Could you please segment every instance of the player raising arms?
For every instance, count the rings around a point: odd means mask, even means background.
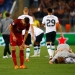
[[[26,60],[28,63],[30,54],[30,49],[29,45],[31,44],[31,36],[30,32],[31,34],[30,30],[31,28],[32,34],[32,40],[34,40],[34,35],[33,22],[33,18],[32,17],[28,15],[29,9],[26,7],[24,7],[23,11],[23,15],[19,16],[18,19],[25,19],[23,18],[28,17],[30,21],[30,28],[28,34],[28,36],[25,42],[25,45],[27,45],[26,48],[27,46],[26,51]],[[24,30],[23,30],[24,32],[26,31]]]
[[[46,37],[47,49],[51,60],[52,56],[53,58],[55,46],[54,45],[55,40],[56,36],[56,25],[58,25],[60,32],[60,36],[62,36],[62,30],[57,17],[53,15],[52,14],[52,10],[53,9],[49,8],[46,10],[48,11],[48,15],[44,17],[43,16],[42,25],[43,26],[46,28]]]
[[[20,51],[19,55],[20,59],[20,68],[23,69],[21,68],[26,68],[26,66],[24,66],[24,44],[28,35],[28,31],[30,26],[29,22],[29,18],[27,17],[23,18],[25,19],[19,19],[15,20],[12,24],[11,23],[9,27],[10,33],[10,43],[12,51],[12,57],[14,64],[15,67],[13,68],[17,69],[18,67],[16,56],[15,51],[16,53],[16,46],[18,46]],[[22,30],[26,29],[24,30],[26,30],[24,36],[24,40],[22,34]]]

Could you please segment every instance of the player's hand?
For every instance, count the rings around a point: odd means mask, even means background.
[[[14,35],[13,37],[13,41],[15,41],[16,43],[17,39]]]
[[[49,61],[49,64],[53,64],[53,62]]]
[[[24,45],[25,48],[29,48],[31,46],[27,45]]]
[[[24,48],[24,43],[22,43],[21,48],[25,49]]]
[[[61,32],[60,37],[63,37],[63,34]]]
[[[34,44],[34,40],[32,40],[32,44]]]

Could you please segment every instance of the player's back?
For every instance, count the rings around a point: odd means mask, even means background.
[[[27,15],[22,15],[17,18],[19,19],[25,19],[23,18],[28,17],[30,21],[30,24],[33,24],[33,18],[31,16]]]
[[[57,50],[64,48],[70,49],[70,46],[67,44],[60,44],[57,46]]]
[[[29,20],[30,25],[34,24],[33,23],[33,18],[31,16],[27,15],[22,15],[17,18],[19,19],[25,19],[23,18],[28,17],[30,21]],[[30,27],[28,33],[30,33],[31,26]],[[24,34],[25,30],[24,29],[22,33]]]
[[[22,23],[21,19],[18,19],[14,20],[15,21],[11,24],[13,27],[13,31],[17,36],[17,34],[21,34],[23,32],[21,31],[25,29],[28,30],[30,25],[30,24],[25,25],[25,24]]]
[[[42,23],[43,24],[45,24],[46,28],[46,34],[47,32],[56,31],[56,23],[58,23],[59,22],[57,17],[53,15],[48,15],[44,17]]]
[[[2,32],[1,30],[2,34],[10,34],[8,27],[13,21],[13,19],[9,18],[5,18],[1,20],[1,25],[0,25],[2,29],[1,28]]]
[[[42,34],[40,33],[44,33],[45,32],[41,29],[35,26],[33,26],[34,30],[34,33],[36,36]]]

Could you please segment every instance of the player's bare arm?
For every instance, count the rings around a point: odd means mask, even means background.
[[[32,40],[34,40],[34,29],[32,24],[29,26],[31,26],[32,36]]]
[[[28,34],[28,30],[26,30],[25,33],[23,43],[24,44],[27,38]]]
[[[27,38],[28,34],[28,30],[26,30],[24,36],[23,42],[21,46],[23,49],[25,47],[26,49],[27,45],[26,47],[25,42]]]
[[[55,24],[57,25],[60,32],[60,36],[64,36],[62,34],[62,29],[60,24],[58,23]]]
[[[40,25],[46,29],[45,24]]]
[[[9,26],[10,33],[13,35],[13,40],[16,41],[17,40],[13,32],[13,28],[11,24]]]
[[[51,61],[49,61],[49,64],[55,64]]]

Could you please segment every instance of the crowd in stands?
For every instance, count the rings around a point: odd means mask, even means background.
[[[36,15],[34,16],[39,19],[40,20],[41,20],[43,16],[47,15],[47,8],[49,7],[53,8],[53,14],[57,16],[59,19],[61,24],[64,26],[67,24],[71,24],[69,25],[74,26],[75,24],[75,0],[30,0],[30,5],[29,3],[30,7],[30,16],[32,14]],[[66,27],[67,27],[67,26],[66,25]]]
[[[75,24],[75,0],[29,0],[29,13],[30,15],[34,15],[36,19],[38,19],[40,22],[44,16],[47,15],[47,8],[50,7],[53,9],[53,14],[58,17],[60,22],[62,26],[68,27],[69,30],[67,31],[71,31],[70,30],[69,28],[72,27],[72,29]],[[5,15],[6,12],[10,12],[10,10],[14,0],[7,0],[9,1],[5,0],[0,0],[0,12],[3,12],[3,17],[4,19]]]
[[[0,12],[2,12],[2,17],[5,18],[5,14],[6,12],[10,12],[12,5],[14,1],[15,0],[0,0]]]

